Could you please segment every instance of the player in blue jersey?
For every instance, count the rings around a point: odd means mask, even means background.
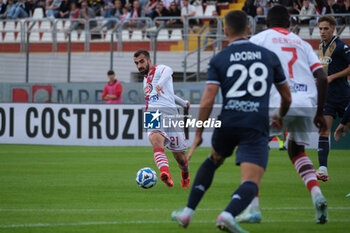
[[[323,16],[319,18],[319,28],[322,41],[319,47],[319,52],[318,50],[319,57],[324,69],[328,76],[328,83],[329,83],[327,96],[324,111],[324,115],[327,125],[327,129],[319,134],[318,156],[320,168],[315,172],[319,180],[326,181],[329,179],[327,170],[329,150],[329,138],[333,121],[337,117],[342,117],[345,111],[345,109],[350,100],[350,86],[346,77],[350,75],[350,50],[347,44],[334,35],[336,20],[331,16]]]
[[[172,213],[172,219],[178,222],[180,226],[187,227],[201,199],[210,186],[217,168],[232,154],[236,146],[239,145],[236,154],[236,163],[241,169],[241,184],[233,194],[228,206],[217,218],[216,224],[219,229],[231,232],[246,232],[235,222],[235,218],[250,202],[258,192],[260,181],[264,173],[268,159],[269,125],[269,92],[273,83],[282,97],[279,110],[272,123],[277,127],[281,127],[283,123],[282,117],[287,113],[291,100],[290,89],[279,60],[275,54],[264,48],[253,44],[247,40],[248,30],[248,20],[246,14],[242,11],[230,11],[225,17],[225,26],[224,31],[231,43],[210,61],[207,76],[206,87],[201,101],[198,119],[204,121],[208,118],[211,112],[215,97],[220,87],[223,98],[223,106],[219,118],[222,123],[221,128],[216,128],[212,136],[212,149],[210,155],[203,163],[197,172],[186,207]],[[202,141],[203,128],[198,128],[188,156],[189,159],[194,150]]]
[[[339,139],[341,133],[344,138],[346,133],[346,129],[347,127],[350,131],[350,101],[347,107],[343,117],[340,123],[336,129],[334,133],[334,138],[337,142]]]

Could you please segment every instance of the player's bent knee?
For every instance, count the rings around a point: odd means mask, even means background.
[[[215,164],[215,165],[219,166],[224,163],[225,158],[220,155],[216,153],[211,153],[210,158]]]

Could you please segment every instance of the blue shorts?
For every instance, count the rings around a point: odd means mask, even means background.
[[[327,102],[325,104],[324,111],[324,115],[328,115],[333,117],[334,119],[338,116],[340,118],[342,118],[345,112],[345,110],[350,100],[350,99],[342,102],[335,103],[331,103]]]
[[[268,160],[268,146],[269,140],[268,136],[259,131],[253,129],[245,128],[215,128],[212,138],[212,145],[214,149],[217,153],[223,157],[227,157],[231,156],[236,146],[238,146],[236,154],[236,164],[238,165],[242,162],[248,162],[256,164],[266,169],[267,164]]]

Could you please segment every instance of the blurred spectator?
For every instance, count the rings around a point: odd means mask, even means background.
[[[256,6],[254,4],[254,0],[246,0],[242,9],[242,11],[246,12],[247,14],[248,15],[254,17],[256,16]]]
[[[70,0],[63,0],[60,6],[59,11],[59,18],[69,18],[70,6],[70,2],[71,4]]]
[[[82,3],[81,1],[81,9],[80,9],[78,14],[78,18],[84,19],[86,20],[73,21],[70,26],[70,29],[73,30],[83,30],[85,27],[85,23],[88,22],[89,22],[90,29],[92,29],[97,26],[97,22],[95,21],[89,21],[89,19],[91,19],[95,18],[95,13],[92,8],[88,7],[88,5],[87,1],[83,1]],[[76,12],[74,15],[75,16]]]
[[[335,4],[332,5],[333,12],[336,14],[345,14],[346,12],[346,8],[344,2],[344,0],[337,0]],[[345,22],[345,18],[340,16],[336,16],[336,22],[337,26],[344,26],[344,27],[341,28],[337,30],[338,32],[336,33],[340,34],[340,30],[342,31],[345,27]]]
[[[181,12],[177,5],[175,1],[173,1],[170,5],[169,11],[168,14],[169,17],[179,17],[181,16]],[[183,26],[183,24],[181,20],[179,19],[172,19],[174,20],[170,20],[166,21],[166,28],[182,28]],[[168,30],[168,35],[169,39],[171,38],[172,30]]]
[[[133,5],[132,9],[131,10],[130,19],[136,19],[142,17],[144,17],[144,11],[141,9],[140,4],[138,0],[134,0],[132,5]],[[132,20],[127,22],[126,25],[128,27],[129,31],[129,39],[131,39],[133,32],[134,28],[139,29],[140,29],[144,28],[145,24],[145,23],[139,20]],[[145,33],[144,29],[142,32],[142,39],[144,39]]]
[[[318,21],[319,17],[325,15],[327,10],[324,0],[315,0],[314,3],[316,14],[317,15],[315,19],[311,19],[309,25],[310,36],[312,35],[314,28],[318,23]]]
[[[59,10],[62,0],[54,0],[50,2],[51,3],[46,6],[46,17],[49,18],[58,18],[59,16]]]
[[[4,2],[3,4],[3,0],[0,0],[0,16],[1,18],[6,11],[6,8],[7,6]]]
[[[90,8],[94,11],[96,17],[97,16],[102,16],[103,1],[101,0],[89,0],[89,4],[88,4]]]
[[[263,14],[266,15],[267,15],[268,9],[269,9],[269,5],[268,0],[255,0],[254,4],[258,9],[258,7],[262,7],[263,10]]]
[[[314,15],[316,11],[314,6],[311,2],[310,4],[310,0],[303,0],[303,5],[300,11],[299,16],[299,23],[301,24],[305,24],[309,25],[310,20],[313,19],[312,15]]]
[[[265,28],[266,30],[266,22],[265,18],[264,11],[263,7],[259,6],[258,8],[257,6],[256,12],[257,18],[255,30],[255,34],[260,32],[264,30]]]
[[[219,32],[218,34],[217,25],[218,27],[217,19],[211,19],[209,22],[209,31],[204,34],[203,45],[204,49],[207,46],[209,38],[214,39],[216,40],[218,35],[220,36]],[[219,15],[217,10],[215,10],[212,12],[212,16],[214,17],[218,17]],[[215,47],[218,48],[218,44],[216,43],[215,42]]]
[[[115,78],[115,74],[113,70],[109,70],[107,73],[109,80],[109,81],[105,86],[103,90],[102,97],[103,100],[106,101],[107,104],[121,104],[122,102],[122,87],[121,83],[117,80]]]
[[[14,7],[12,7],[9,13],[7,18],[12,19],[22,18],[26,18],[30,16],[30,12],[32,9],[32,5],[26,0],[21,0],[17,2]]]
[[[114,8],[114,5],[113,0],[105,0],[104,3],[103,12],[104,10],[104,18],[107,18],[112,17],[113,12]]]
[[[73,1],[73,2],[70,3],[69,19],[76,19],[79,17],[80,9],[77,7],[77,3]]]
[[[186,18],[197,15],[196,14],[196,9],[194,5],[189,4],[189,0],[182,0],[183,6],[181,10],[181,16],[185,18]],[[192,19],[190,20],[189,21],[189,26],[192,27],[199,24],[197,20],[196,19]]]
[[[162,1],[159,1],[155,10],[152,18],[161,17],[167,17],[169,16],[169,12],[164,6],[164,5]],[[156,22],[156,26],[160,26],[161,24],[165,25],[166,24],[166,20],[157,20]]]
[[[125,13],[130,15],[127,9],[127,8],[123,7],[125,8],[122,7],[122,3],[120,0],[116,0],[114,3],[114,6],[112,14],[112,18],[108,20],[105,24],[102,25],[101,29],[105,28],[106,26],[107,30],[108,30],[114,27],[115,27],[116,23],[122,19],[124,19],[128,16],[126,15],[124,15],[123,10],[127,12]]]
[[[153,15],[157,5],[157,1],[155,0],[149,0],[148,3],[147,2],[145,9],[144,7],[145,16],[148,17],[152,18]]]

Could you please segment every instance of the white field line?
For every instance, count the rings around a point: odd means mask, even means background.
[[[154,212],[169,211],[169,209],[154,208],[146,209],[126,209],[122,210],[118,209],[21,209],[9,208],[7,209],[0,209],[0,212],[147,212]],[[311,207],[276,207],[278,208],[273,207],[271,208],[260,208],[264,211],[273,211],[304,210],[312,210],[315,208]],[[221,208],[199,208],[196,210],[201,211],[219,211],[223,209]],[[328,207],[328,210],[350,210],[350,207]]]
[[[26,150],[14,151],[5,150],[0,151],[0,154],[36,154],[55,153],[53,154],[62,153],[102,153],[100,152],[112,153],[123,152],[128,153],[139,152],[148,153],[153,153],[153,151],[151,147],[149,147],[149,151],[145,151],[145,148],[137,148],[136,146],[136,148],[132,150],[128,149],[122,150],[123,149],[109,150],[90,150],[86,149],[68,150],[42,150],[32,150],[24,151]],[[209,147],[202,147],[200,148],[196,148],[196,151],[206,151],[210,149]]]
[[[0,225],[0,229],[11,228],[25,228],[46,227],[52,227],[73,226],[77,226],[100,225],[123,225],[146,224],[166,224],[171,223],[175,224],[175,223],[169,220],[146,220],[142,221],[100,221],[84,222],[62,223],[36,223],[18,224]],[[296,219],[293,220],[291,219],[287,220],[263,220],[263,223],[314,223],[314,220]],[[213,223],[216,221],[212,220],[195,220],[191,222],[194,223],[200,224],[204,223]],[[335,223],[346,223],[350,222],[350,219],[336,219],[329,221]]]

